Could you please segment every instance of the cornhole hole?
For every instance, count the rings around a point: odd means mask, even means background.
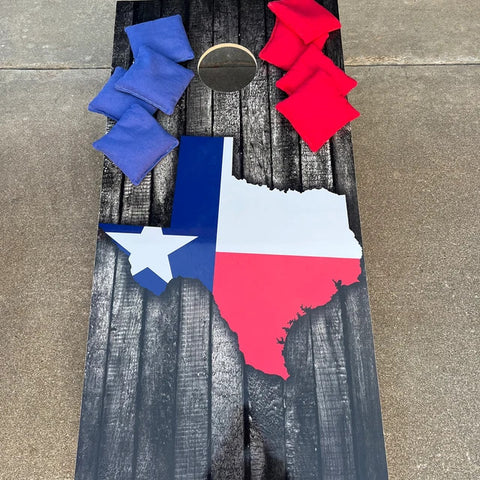
[[[111,479],[310,479],[387,479],[387,475],[365,270],[361,249],[361,237],[349,124],[340,130],[317,153],[313,153],[274,106],[286,96],[274,85],[283,72],[257,58],[276,20],[263,1],[166,1],[117,2],[112,67],[128,68],[133,59],[124,27],[180,13],[196,58],[185,65],[196,72],[198,60],[212,45],[241,43],[258,61],[255,77],[240,91],[223,92],[211,90],[196,74],[171,117],[158,112],[157,119],[170,134],[182,139],[180,148],[169,153],[138,186],[134,186],[109,160],[105,159],[91,311],[77,461],[76,480]],[[314,279],[294,281],[275,302],[265,302],[265,312],[244,330],[223,305],[228,304],[250,306],[248,289],[231,299],[222,279],[217,287],[205,277],[173,269],[159,292],[145,287],[149,280],[134,278],[129,248],[119,248],[110,233],[127,227],[133,235],[154,231],[163,235],[176,226],[181,185],[185,185],[185,169],[191,152],[198,148],[198,136],[203,138],[219,155],[226,172],[232,187],[281,198],[275,205],[293,198],[323,202],[322,198],[338,200],[357,253],[358,272],[348,280],[340,277],[334,265],[327,298],[317,301],[317,293],[326,289]],[[297,284],[312,292],[312,301],[287,314],[281,333],[268,347],[269,355],[279,355],[272,371],[247,353],[249,329],[256,339],[256,327],[278,315],[275,308]],[[339,32],[333,32],[328,40],[324,51],[339,66],[343,66]],[[221,279],[230,275],[232,258],[226,255],[221,258]],[[307,234],[301,230],[296,237],[299,250],[308,243]],[[337,3],[332,0],[322,4],[337,15]],[[210,191],[209,183],[199,175],[197,184]],[[252,210],[246,210],[246,218],[238,217],[239,225],[249,220]],[[263,277],[257,271],[255,296]],[[308,262],[299,270],[308,273]],[[284,371],[277,369],[283,358]],[[268,273],[270,263],[260,271]]]

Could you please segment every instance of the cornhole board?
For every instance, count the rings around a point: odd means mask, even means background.
[[[358,281],[348,286],[336,284],[337,291],[326,305],[305,309],[285,331],[283,354],[290,374],[286,380],[246,365],[235,334],[220,315],[211,292],[196,279],[174,278],[158,297],[133,280],[127,256],[99,229],[97,246],[76,472],[76,480],[111,479],[287,479],[384,480],[387,473],[364,262]],[[275,111],[275,104],[285,97],[274,85],[283,72],[260,61],[255,79],[239,93],[214,93],[195,76],[172,116],[158,114],[158,121],[173,135],[233,137],[233,176],[277,190],[302,192],[322,188],[345,196],[350,228],[361,245],[361,236],[349,125],[343,128],[320,151],[313,155],[283,117]],[[201,54],[213,45],[226,42],[239,43],[258,55],[273,28],[274,18],[263,0],[166,0],[117,3],[112,67],[130,67],[132,57],[124,27],[172,14],[181,14],[196,58],[187,65],[194,70]],[[171,218],[179,149],[166,156],[138,187],[134,187],[111,162],[105,158],[100,211],[101,223],[168,227]],[[342,67],[341,33],[335,31],[326,43],[326,54]],[[338,16],[336,0],[323,0],[322,4]]]

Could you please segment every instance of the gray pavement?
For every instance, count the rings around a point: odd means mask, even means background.
[[[442,0],[341,0],[340,6],[347,71],[360,82],[350,99],[363,115],[352,124],[367,271],[371,299],[388,459],[391,479],[440,480],[480,478],[479,341],[480,282],[478,194],[480,185],[478,155],[480,60],[478,56],[480,5],[476,0],[449,2]],[[52,2],[47,0],[21,1],[4,4],[0,21],[0,83],[2,87],[0,129],[0,170],[4,186],[0,197],[2,212],[0,240],[4,273],[0,282],[0,430],[2,434],[0,453],[0,479],[73,479],[102,168],[100,155],[89,146],[103,132],[104,119],[85,111],[89,101],[108,77],[113,33],[114,1]]]
[[[462,2],[447,0],[339,0],[341,22],[343,27],[342,36],[344,40],[345,59],[347,64],[354,65],[391,64],[453,64],[476,63],[480,62],[480,6],[477,0],[462,0]]]
[[[44,0],[17,0],[13,2],[2,2],[2,15],[0,19],[0,59],[2,68],[107,68],[110,64],[113,35],[113,22],[115,7],[115,0],[84,0],[80,2],[73,0],[54,1]]]
[[[444,480],[480,478],[479,400],[480,396],[480,332],[478,326],[480,307],[479,241],[480,227],[479,215],[480,168],[477,149],[479,126],[478,106],[480,102],[480,66],[397,66],[393,67],[350,67],[349,71],[360,83],[350,100],[363,114],[353,125],[353,137],[366,263],[372,311],[389,467],[392,479]]]
[[[86,105],[108,77],[108,70],[48,70],[36,71],[0,70],[2,93],[0,125],[0,174],[4,180],[0,201],[2,206],[0,249],[2,253],[3,274],[0,280],[1,309],[0,338],[0,429],[3,438],[0,450],[0,479],[73,479],[73,473],[83,378],[83,373],[102,169],[100,158],[92,151],[91,143],[105,129],[105,120],[86,112]]]

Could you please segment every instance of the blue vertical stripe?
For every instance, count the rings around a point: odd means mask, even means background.
[[[223,148],[223,137],[198,137],[186,136],[181,138],[174,199],[172,212],[171,227],[163,230],[165,234],[178,234],[198,236],[197,239],[173,253],[169,257],[173,276],[197,278],[208,288],[212,291],[215,256],[218,216]]]

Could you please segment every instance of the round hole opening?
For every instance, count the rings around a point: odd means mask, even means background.
[[[205,85],[214,90],[222,92],[231,92],[240,90],[249,84],[253,79],[256,73],[257,67],[257,62],[253,54],[246,48],[240,45],[231,43],[225,43],[213,46],[203,53],[198,63],[198,73],[200,78]]]

